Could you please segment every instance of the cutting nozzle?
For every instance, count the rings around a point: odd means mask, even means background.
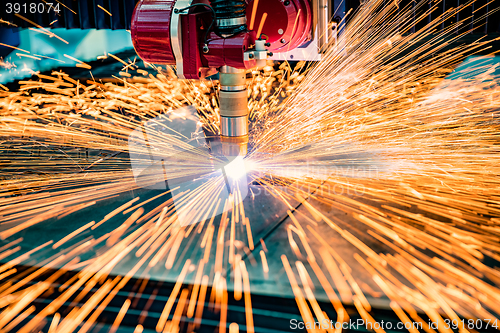
[[[222,154],[229,159],[234,158],[238,156],[245,156],[248,151],[248,135],[237,137],[229,137],[221,136],[221,142]]]
[[[219,94],[220,110],[220,123],[222,151],[223,155],[229,158],[247,154],[248,134],[248,95],[246,83],[246,74],[244,69],[239,69],[227,66],[223,66],[220,71],[220,90]]]

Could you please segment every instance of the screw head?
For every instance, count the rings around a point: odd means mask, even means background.
[[[254,58],[254,54],[253,53],[249,53],[249,58],[252,59]]]
[[[270,47],[271,45],[271,43],[267,42],[264,44],[266,47]]]
[[[204,45],[202,49],[203,53],[205,53],[205,54],[209,52],[209,48],[208,45]]]
[[[290,5],[290,1],[288,0],[286,0],[284,3],[285,7],[286,6]]]

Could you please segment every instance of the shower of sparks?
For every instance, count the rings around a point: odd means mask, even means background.
[[[300,62],[292,69],[288,63],[249,73],[249,98],[252,150],[246,158],[250,179],[288,207],[286,227],[290,251],[272,247],[271,241],[254,238],[251,215],[236,198],[242,194],[237,191],[227,200],[220,200],[222,179],[213,179],[196,189],[174,195],[191,204],[175,207],[168,191],[147,199],[136,197],[95,220],[73,228],[64,238],[52,240],[26,252],[22,251],[24,230],[95,208],[102,202],[139,189],[130,168],[128,138],[132,131],[162,114],[173,122],[178,108],[190,104],[198,109],[200,122],[210,132],[218,134],[218,111],[214,83],[177,80],[172,69],[139,64],[108,55],[125,65],[119,75],[107,80],[76,80],[62,72],[35,76],[20,83],[18,91],[0,90],[0,166],[2,170],[0,196],[0,331],[7,331],[22,323],[18,331],[89,332],[121,289],[137,274],[144,278],[158,265],[177,272],[176,282],[156,324],[156,332],[174,332],[190,317],[188,332],[200,327],[206,304],[220,316],[220,332],[255,331],[250,285],[254,271],[246,263],[259,263],[262,276],[290,286],[305,323],[333,319],[345,323],[352,314],[345,305],[353,305],[365,322],[373,322],[372,301],[383,298],[402,322],[422,322],[426,332],[434,332],[422,315],[442,324],[444,319],[476,318],[493,321],[500,317],[500,270],[494,267],[500,260],[500,172],[499,130],[500,89],[493,65],[471,79],[445,79],[465,55],[488,47],[485,41],[446,50],[440,41],[459,26],[437,33],[442,21],[471,4],[447,11],[420,30],[409,35],[411,10],[377,0],[367,2],[353,17],[336,44],[329,46],[323,61],[311,68]],[[195,176],[215,158],[201,150],[187,150],[189,138],[171,129],[173,134],[154,134],[166,149],[162,153],[186,151],[176,171],[179,178]],[[229,296],[245,303],[245,322],[235,324],[227,320]],[[81,271],[58,288],[57,296],[48,304],[36,303],[67,270]],[[110,330],[116,331],[130,309],[140,309],[134,294],[121,303]],[[318,300],[323,293],[336,310],[336,317],[330,319]],[[132,263],[124,275],[112,274],[121,261]],[[182,212],[200,224],[181,225],[177,217]],[[52,268],[54,272],[42,283],[33,283]],[[35,264],[29,271],[18,272],[18,266]],[[108,226],[121,218],[123,222],[109,232]],[[60,310],[66,302],[73,304],[68,313]],[[145,155],[161,153],[151,150],[134,152]],[[213,214],[220,207],[226,208],[220,217]],[[279,266],[270,262],[280,256]],[[144,330],[142,321],[134,331]],[[420,9],[429,2],[416,3]],[[466,326],[460,332],[474,331]]]

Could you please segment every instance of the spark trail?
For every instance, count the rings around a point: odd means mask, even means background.
[[[207,307],[220,315],[220,332],[254,331],[249,261],[255,260],[269,279],[286,277],[304,322],[334,319],[342,323],[352,316],[345,308],[352,303],[363,320],[373,323],[372,305],[383,298],[402,322],[421,322],[427,332],[434,332],[423,316],[441,324],[447,319],[498,320],[500,292],[500,234],[498,116],[500,96],[496,67],[484,63],[482,74],[460,79],[445,78],[466,55],[487,48],[486,42],[446,49],[442,42],[455,28],[436,34],[436,27],[456,11],[450,10],[410,35],[410,8],[398,8],[398,4],[371,0],[355,14],[337,43],[328,48],[324,61],[311,67],[301,62],[292,69],[288,63],[249,74],[252,149],[246,160],[250,178],[289,208],[284,226],[292,255],[267,240],[257,240],[251,230],[260,222],[250,220],[243,204],[237,204],[238,190],[226,200],[219,199],[225,180],[216,177],[193,190],[176,194],[161,192],[150,198],[135,197],[110,210],[106,215],[74,228],[62,239],[54,239],[27,252],[22,249],[24,231],[75,214],[139,188],[130,169],[127,140],[132,131],[156,116],[173,120],[179,107],[191,104],[198,109],[200,125],[217,135],[217,105],[212,82],[179,82],[170,68],[143,68],[131,61],[113,81],[75,80],[60,71],[48,76],[37,74],[22,83],[18,92],[0,92],[3,181],[0,196],[0,259],[0,329],[7,331],[17,326],[20,332],[49,329],[53,332],[90,331],[108,305],[133,276],[146,276],[159,264],[176,275],[176,283],[155,327],[158,332],[198,329]],[[168,133],[153,132],[163,151],[138,151],[134,153],[163,155],[181,151],[185,154],[175,172],[178,178],[195,176],[217,158],[200,149],[190,149],[189,142],[204,136],[201,131],[188,138],[169,127]],[[60,294],[48,305],[33,305],[67,269],[81,272],[59,288]],[[245,306],[245,322],[227,323],[229,289]],[[135,303],[132,295],[122,305],[111,327],[115,330]],[[200,224],[182,225],[177,217],[183,212],[193,221],[202,216]],[[35,261],[38,265],[27,273],[17,274],[17,266]],[[318,299],[326,297],[337,313],[326,313]],[[49,269],[56,269],[43,283],[31,283]],[[112,274],[122,261],[130,263],[121,275]],[[67,300],[76,305],[67,312],[61,310]],[[182,317],[195,318],[186,329]],[[215,214],[219,206],[227,208],[222,214]],[[464,325],[459,332],[474,331]],[[279,257],[279,265],[270,260]]]

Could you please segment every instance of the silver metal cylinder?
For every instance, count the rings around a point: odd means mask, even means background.
[[[220,115],[220,125],[222,149],[223,153],[226,157],[234,157],[240,155],[246,155],[247,151],[248,137],[248,100],[246,82],[246,73],[244,69],[239,69],[228,66],[223,66],[220,70],[220,89],[219,93]]]
[[[231,92],[238,91],[242,91],[246,89],[246,85],[234,86],[225,86],[221,85],[220,88],[221,91]]]
[[[227,74],[238,74],[245,73],[245,70],[225,65],[220,68],[220,73]]]
[[[229,137],[236,137],[248,135],[248,116],[236,117],[227,117],[221,116],[221,135]]]
[[[219,95],[221,126],[221,135],[231,137],[248,135],[248,102],[245,70],[227,66],[223,66],[220,70],[220,91]]]
[[[247,20],[246,16],[242,16],[242,17],[233,18],[217,19],[217,27],[225,27],[236,26],[246,24]]]
[[[219,94],[220,104],[220,113],[221,117],[239,117],[248,115],[248,99],[246,90],[232,91],[228,91],[220,90]]]

